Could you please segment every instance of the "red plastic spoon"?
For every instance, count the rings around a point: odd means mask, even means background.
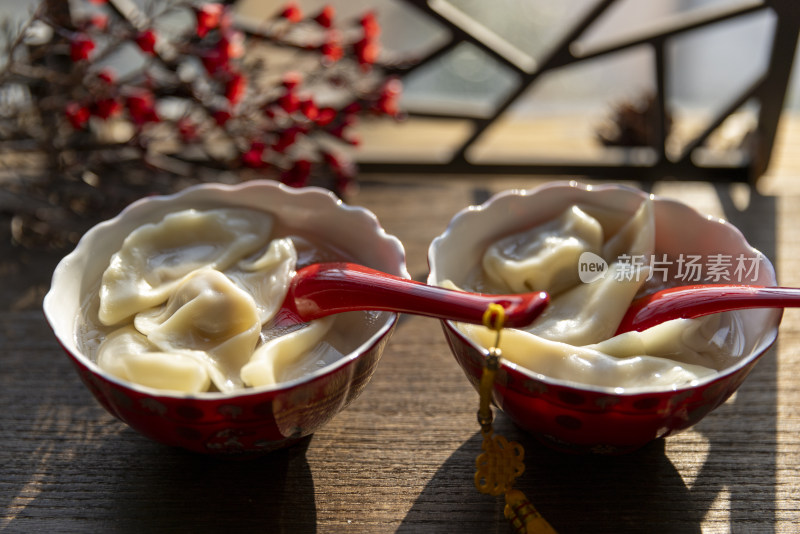
[[[297,271],[291,282],[286,297],[271,326],[286,327],[342,312],[364,310],[390,311],[420,315],[469,323],[480,324],[489,304],[494,303],[500,304],[505,310],[505,326],[516,327],[528,325],[546,308],[550,296],[545,292],[505,295],[478,294],[446,289],[395,276],[352,263],[322,263],[307,266]]]
[[[641,331],[669,320],[680,318],[693,318],[720,312],[751,308],[773,308],[800,307],[800,288],[735,285],[694,285],[670,288],[636,299],[628,309],[617,330],[616,334],[632,331]]]

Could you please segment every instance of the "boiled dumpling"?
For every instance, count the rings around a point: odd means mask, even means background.
[[[524,330],[506,329],[501,336],[500,347],[505,359],[537,373],[556,378],[589,384],[630,389],[657,386],[676,387],[710,375],[724,366],[722,355],[741,352],[741,337],[730,320],[723,325],[717,315],[700,320],[682,320],[666,323],[641,333],[629,333],[614,337],[617,328],[631,302],[649,279],[652,257],[655,252],[655,214],[652,199],[645,199],[628,220],[613,220],[612,214],[587,206],[570,208],[555,221],[500,240],[489,247],[483,259],[483,277],[496,285],[499,279],[515,292],[546,289],[548,283],[559,291],[541,316]],[[580,255],[585,252],[596,254],[598,260],[607,262],[607,268],[592,280],[582,284],[579,275]],[[493,346],[496,332],[480,326],[460,324],[459,329],[484,347]],[[608,223],[614,232],[609,232],[595,216]],[[451,281],[444,281],[443,286],[457,289]],[[537,283],[528,270],[539,276]],[[598,242],[595,228],[600,228]]]
[[[330,329],[335,318],[334,316],[328,316],[311,322],[301,328],[276,338],[269,340],[257,349],[248,363],[242,368],[241,375],[242,379],[246,385],[255,387],[272,385],[282,380],[288,369],[299,364],[299,362],[314,346],[318,344]]]
[[[559,281],[555,285],[558,291],[549,290],[554,298],[541,316],[525,330],[548,339],[578,345],[596,343],[612,336],[633,298],[648,278],[650,261],[655,245],[655,219],[652,199],[646,199],[616,233],[603,243],[605,233],[598,220],[587,214],[587,210],[572,206],[556,220],[501,240],[489,247],[484,257],[483,267],[486,277],[493,281],[499,275],[505,280],[517,280],[518,274],[527,271],[543,273],[539,285],[525,289],[515,283],[510,289],[519,292],[547,287],[546,280]],[[602,276],[588,283],[581,283],[579,275],[580,255],[586,252],[602,253],[604,259],[610,264]],[[569,284],[565,289],[561,283]]]
[[[655,250],[655,221],[654,206],[653,201],[649,198],[643,201],[633,216],[603,245],[602,254],[604,258],[609,264],[620,260],[628,261],[637,260],[642,264],[648,264],[651,257]]]
[[[524,329],[531,333],[552,340],[577,345],[585,345],[600,342],[614,335],[630,303],[647,278],[649,268],[632,269],[631,265],[617,262],[610,265],[604,276],[591,282],[577,285],[553,299],[543,313],[529,326]]]
[[[211,378],[219,391],[229,391],[241,386],[240,369],[251,357],[260,337],[261,323],[255,303],[252,297],[233,283],[225,274],[210,268],[203,268],[192,273],[183,279],[165,305],[139,313],[133,318],[136,329],[146,335],[148,340],[160,350],[166,352],[180,352],[186,350],[200,351],[207,354],[212,367]]]
[[[297,264],[297,252],[292,240],[287,238],[273,240],[264,254],[254,260],[241,260],[235,268],[229,270],[226,274],[239,286],[254,298],[258,311],[260,321],[263,325],[273,318],[283,302]]]
[[[663,357],[640,355],[618,357],[587,347],[581,347],[549,340],[519,330],[507,329],[502,334],[500,344],[503,358],[533,371],[553,378],[594,385],[632,390],[643,387],[674,387],[681,384],[687,384],[714,373],[714,369],[699,365],[683,363]],[[497,335],[494,331],[482,326],[459,324],[460,329],[468,336],[484,346],[492,346]]]
[[[484,273],[490,282],[504,289],[500,292],[512,292],[547,291],[553,296],[579,283],[578,260],[583,252],[600,253],[603,241],[603,231],[598,221],[576,206],[572,206],[556,219],[539,226],[506,237],[492,244],[483,256],[482,263]]]
[[[174,353],[163,353],[143,335],[130,325],[111,332],[98,348],[97,362],[99,367],[120,379],[146,386],[159,389],[191,393],[206,391],[210,383],[205,354],[197,351],[182,351]]]
[[[100,291],[99,319],[103,324],[113,325],[145,309],[162,304],[184,276],[199,268],[208,267],[224,270],[238,261],[254,253],[266,244],[273,226],[272,216],[245,209],[220,209],[205,211],[189,210],[168,214],[161,222],[142,225],[126,238],[120,250],[112,256],[109,266],[103,274]]]
[[[211,389],[228,392],[249,386],[266,385],[288,379],[316,366],[333,352],[340,355],[333,345],[322,342],[334,321],[333,317],[285,329],[271,323],[285,298],[301,255],[304,264],[323,261],[339,261],[338,252],[317,246],[299,235],[270,240],[274,224],[273,216],[254,210],[232,208],[203,211],[190,209],[166,215],[161,221],[143,225],[132,232],[113,256],[102,276],[98,299],[92,303],[92,317],[103,325],[98,330],[112,333],[96,348],[97,361],[105,370],[122,379],[161,389],[194,393]]]
[[[668,358],[685,363],[703,366],[720,370],[730,363],[730,358],[744,353],[744,342],[741,325],[737,325],[739,316],[735,314],[715,314],[695,319],[677,319],[660,324],[641,332],[627,332],[588,347],[618,357],[628,357],[636,355],[647,355]]]

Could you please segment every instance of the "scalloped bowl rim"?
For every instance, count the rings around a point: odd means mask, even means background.
[[[739,240],[743,247],[762,258],[772,285],[776,285],[776,275],[773,264],[766,256],[749,244],[740,230],[725,219],[704,214],[680,201],[644,192],[640,189],[623,184],[607,184],[593,185],[571,180],[549,182],[530,189],[510,189],[497,193],[481,204],[465,207],[453,216],[444,232],[432,240],[428,253],[429,270],[428,283],[435,284],[438,280],[435,257],[438,250],[447,239],[465,220],[491,210],[495,210],[510,198],[531,197],[550,189],[575,189],[587,192],[610,193],[618,191],[639,196],[643,198],[648,196],[660,203],[669,204],[689,211],[706,221],[720,223]],[[734,364],[686,385],[676,386],[622,388],[589,384],[551,377],[531,370],[523,366],[501,358],[501,367],[505,367],[547,384],[601,394],[619,396],[633,396],[690,390],[701,387],[734,374],[760,357],[772,346],[777,338],[782,315],[782,309],[772,309],[774,317],[764,321],[770,328],[758,339],[751,351]],[[488,350],[470,339],[451,320],[443,321],[457,337],[486,358]]]
[[[334,193],[324,188],[312,186],[295,188],[270,180],[252,180],[236,184],[208,183],[193,185],[175,193],[140,198],[122,209],[119,214],[94,226],[83,235],[74,249],[60,261],[53,273],[50,287],[43,301],[43,310],[47,320],[63,348],[92,372],[117,385],[151,396],[168,398],[218,401],[289,390],[336,371],[367,352],[389,333],[397,322],[398,314],[390,312],[380,312],[386,316],[378,330],[349,353],[321,368],[299,377],[272,385],[248,388],[231,393],[217,392],[184,393],[175,391],[158,389],[123,380],[103,370],[78,348],[75,330],[77,318],[73,320],[67,337],[66,327],[57,320],[57,289],[68,275],[73,263],[82,259],[81,255],[89,251],[92,244],[106,234],[112,232],[124,222],[142,213],[153,210],[155,206],[167,206],[176,202],[191,202],[192,198],[206,191],[215,191],[226,195],[243,196],[253,189],[275,189],[300,199],[304,198],[326,203],[331,210],[343,210],[347,217],[359,217],[375,231],[376,238],[384,243],[397,262],[397,272],[391,273],[406,278],[411,278],[406,268],[404,247],[398,238],[387,233],[374,214],[366,208],[347,204]],[[231,204],[220,203],[220,207]]]

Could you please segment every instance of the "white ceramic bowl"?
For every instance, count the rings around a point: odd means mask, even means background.
[[[559,448],[576,451],[624,452],[637,448],[654,439],[690,427],[729,397],[776,338],[782,310],[739,310],[744,342],[736,363],[690,386],[678,388],[664,387],[639,388],[633,392],[618,393],[615,388],[595,386],[544,376],[506,361],[502,365],[495,384],[494,402],[518,424],[546,442]],[[437,285],[448,279],[460,286],[477,266],[488,245],[500,238],[555,218],[573,204],[587,204],[607,208],[631,216],[647,194],[637,189],[616,185],[587,186],[574,182],[553,182],[529,191],[506,191],[495,196],[482,205],[468,207],[454,216],[445,232],[433,241],[429,250],[430,284]],[[656,222],[656,254],[707,256],[713,254],[753,257],[761,256],[732,225],[720,219],[704,215],[677,201],[653,196]],[[443,321],[444,330],[453,353],[472,383],[477,387],[486,351],[468,338],[451,322]],[[775,271],[767,258],[763,257],[758,273],[743,283],[769,286],[776,285]]]
[[[257,454],[287,445],[313,432],[326,423],[357,397],[369,381],[397,321],[397,314],[383,312],[361,332],[353,343],[356,348],[342,358],[308,375],[272,386],[244,390],[237,394],[218,393],[182,394],[157,390],[123,381],[105,372],[80,350],[76,337],[76,322],[81,316],[81,305],[91,288],[96,287],[113,253],[119,249],[125,237],[142,224],[159,221],[168,213],[190,208],[245,207],[270,213],[293,230],[339,249],[358,263],[408,279],[403,246],[398,239],[387,234],[372,213],[365,209],[345,204],[331,192],[317,188],[294,189],[271,181],[252,181],[235,186],[209,184],[192,187],[174,195],[149,197],[135,202],[114,218],[96,226],[85,234],[73,252],[63,259],[54,272],[51,288],[44,300],[44,313],[56,336],[87,386],[102,405],[111,413],[141,433],[158,441],[200,452],[216,454]]]

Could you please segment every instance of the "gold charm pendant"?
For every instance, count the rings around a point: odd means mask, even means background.
[[[497,304],[491,304],[484,313],[483,325],[497,332],[494,345],[490,350],[485,361],[479,389],[479,402],[478,419],[483,437],[482,452],[476,459],[476,470],[474,481],[476,488],[482,493],[496,496],[505,495],[504,515],[509,521],[517,534],[557,534],[554,530],[532,505],[521,491],[512,488],[514,482],[524,471],[524,450],[521,444],[508,441],[505,437],[494,434],[492,425],[493,417],[491,408],[492,390],[501,355],[499,343],[504,321],[504,308]]]

